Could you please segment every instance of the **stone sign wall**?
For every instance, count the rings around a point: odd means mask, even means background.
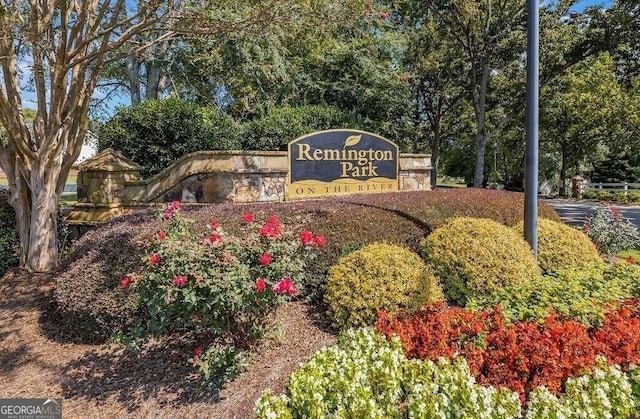
[[[95,224],[120,215],[133,207],[176,200],[195,203],[240,203],[287,200],[288,188],[288,153],[284,151],[210,151],[194,153],[183,157],[154,177],[145,180],[140,177],[140,166],[113,150],[107,149],[76,167],[79,171],[77,179],[78,202],[67,219],[70,223],[83,224]],[[430,188],[429,184],[431,160],[429,155],[413,154],[400,154],[398,159],[399,171],[398,190],[426,190]]]

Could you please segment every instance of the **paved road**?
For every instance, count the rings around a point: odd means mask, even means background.
[[[561,199],[545,199],[544,202],[551,205],[558,213],[563,221],[569,224],[576,225],[582,225],[585,219],[585,212],[592,213],[598,204],[597,202],[587,201],[577,201]],[[636,227],[640,229],[640,206],[632,206],[610,205],[622,213],[624,217],[630,220]]]

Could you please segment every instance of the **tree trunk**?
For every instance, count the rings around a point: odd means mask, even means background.
[[[126,65],[129,82],[129,87],[131,103],[132,106],[139,104],[141,102],[140,83],[140,77],[139,73],[140,69],[140,65],[136,54],[133,52],[127,56],[126,61]]]
[[[153,62],[146,63],[147,78],[147,82],[145,94],[145,99],[159,99],[161,90],[164,86],[163,85],[162,69],[157,63]]]
[[[476,135],[476,139],[475,143],[476,147],[476,153],[475,170],[473,186],[475,188],[482,188],[484,181],[484,168],[485,154],[487,139],[482,133],[478,132]]]
[[[18,223],[24,223],[21,230],[28,226],[28,234],[24,234],[29,239],[25,245],[21,237],[25,258],[24,268],[33,272],[42,272],[49,271],[58,266],[57,220],[59,199],[56,190],[57,177],[50,176],[51,172],[58,172],[59,167],[48,167],[46,175],[42,167],[35,166],[31,171],[29,199],[30,203],[29,213],[25,213],[24,199],[20,199],[21,205],[15,207]]]
[[[566,194],[566,176],[568,167],[567,143],[564,138],[561,143],[561,161],[560,178],[559,195],[564,197]]]
[[[479,85],[474,87],[474,92],[478,92],[474,96],[474,108],[476,115],[476,140],[475,138],[476,154],[475,169],[473,187],[478,188],[483,187],[484,177],[484,169],[485,151],[488,140],[488,136],[486,133],[486,105],[490,68],[487,62],[482,64],[482,73]]]
[[[438,169],[440,157],[440,145],[441,141],[440,134],[440,127],[436,125],[433,129],[434,135],[434,140],[431,159],[432,163],[432,167],[430,180],[431,188],[434,189],[436,188],[437,184]]]

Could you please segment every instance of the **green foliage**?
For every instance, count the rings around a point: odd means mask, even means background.
[[[336,346],[322,349],[291,375],[287,395],[273,396],[270,390],[266,390],[256,404],[257,418],[304,417],[322,418],[326,417],[393,418],[414,417],[459,417],[518,418],[521,412],[517,394],[506,390],[501,390],[476,384],[464,359],[460,358],[453,363],[443,359],[437,364],[431,361],[406,360],[398,338],[387,341],[367,327],[342,333]]]
[[[627,263],[608,265],[604,270],[599,262],[588,269],[584,266],[579,269],[568,269],[544,276],[540,279],[517,286],[501,288],[491,294],[472,299],[468,302],[467,307],[474,310],[487,309],[500,305],[505,317],[513,321],[533,321],[545,319],[553,311],[563,317],[575,319],[588,326],[601,326],[607,307],[615,305],[629,298],[640,296],[640,268]]]
[[[511,229],[492,220],[467,218],[460,217],[450,221],[430,234],[423,242],[422,255],[432,266],[443,287],[447,300],[451,303],[463,306],[469,298],[493,293],[503,287],[519,285],[539,279],[540,271],[529,246],[522,236]]]
[[[591,182],[600,183],[617,183],[626,182],[633,183],[640,182],[640,157],[636,152],[626,151],[627,152],[617,154],[611,153],[602,161],[595,165],[590,175]]]
[[[544,219],[538,219],[538,263],[544,274],[550,274],[567,269],[578,269],[587,268],[594,264],[603,262],[599,255],[598,251],[594,244],[588,236],[576,228],[567,225],[563,223]],[[520,222],[514,227],[518,234],[523,236],[524,232],[523,222]]]
[[[357,128],[358,126],[353,116],[336,108],[319,106],[312,106],[290,107],[273,108],[264,116],[247,123],[245,136],[242,142],[243,149],[250,150],[277,150],[286,149],[286,145],[291,141],[303,135],[322,130],[344,128]]]
[[[10,195],[8,189],[0,188],[0,277],[8,270],[17,266],[19,262],[19,241],[16,228],[15,212],[8,202]]]
[[[379,310],[393,312],[403,309],[414,310],[422,306],[425,302],[443,300],[443,294],[430,268],[420,259],[419,255],[401,247],[385,244],[370,244],[343,257],[328,272],[325,298],[328,303],[334,324],[341,328],[356,326],[372,325],[375,321]]]
[[[320,243],[309,230],[302,233],[299,239],[286,229],[275,216],[270,216],[264,224],[256,220],[253,214],[244,214],[245,227],[239,236],[227,234],[216,220],[208,223],[210,230],[204,240],[191,232],[188,227],[194,221],[179,215],[180,202],[174,202],[169,205],[162,217],[171,221],[158,234],[150,256],[144,258],[147,266],[144,278],[139,281],[121,283],[121,287],[130,288],[139,295],[140,307],[150,314],[127,334],[117,338],[130,347],[136,348],[149,337],[159,338],[174,332],[193,332],[197,335],[203,334],[213,339],[206,353],[195,362],[206,379],[224,370],[223,377],[238,369],[236,363],[243,351],[250,349],[269,329],[270,321],[267,315],[288,297],[296,295],[304,277],[305,260],[314,256],[312,249],[314,242],[319,246],[324,244],[324,237]]]
[[[195,151],[240,149],[240,129],[230,118],[223,115],[214,108],[206,108],[174,98],[162,100],[148,100],[136,106],[118,108],[114,116],[100,127],[98,134],[99,149],[113,148],[142,166],[142,177],[149,177],[161,171],[181,157]]]
[[[593,213],[587,217],[582,227],[583,230],[594,243],[600,252],[604,254],[615,254],[621,251],[640,246],[640,233],[630,220],[624,218],[622,214],[614,208],[601,205],[597,207]]]

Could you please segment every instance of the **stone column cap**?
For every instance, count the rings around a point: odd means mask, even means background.
[[[81,171],[105,171],[110,172],[133,171],[140,171],[143,167],[137,164],[111,148],[108,148],[75,167]]]

